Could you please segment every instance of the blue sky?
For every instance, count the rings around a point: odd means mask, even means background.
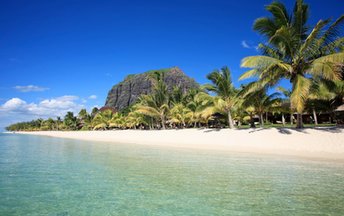
[[[263,40],[251,27],[256,18],[268,15],[264,8],[271,0],[209,1],[184,0],[166,1],[87,1],[66,1],[60,0],[52,1],[12,1],[1,1],[0,14],[0,70],[1,74],[0,85],[0,130],[9,123],[41,117],[62,115],[69,110],[76,111],[83,107],[103,106],[108,90],[128,74],[143,72],[148,70],[178,66],[187,74],[201,83],[206,83],[205,75],[215,69],[226,65],[230,67],[236,85],[241,84],[236,80],[244,70],[240,68],[240,60],[245,56],[258,54],[254,47]],[[311,6],[310,23],[314,25],[318,20],[331,17],[336,18],[343,14],[344,4],[339,0],[327,0],[325,5],[321,0],[305,0]],[[290,10],[295,1],[285,1]]]

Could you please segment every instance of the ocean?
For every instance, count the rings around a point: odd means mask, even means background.
[[[164,147],[80,141],[75,140],[28,135],[0,134],[0,215],[54,215],[58,216],[79,215],[208,215],[344,215],[344,164],[339,162],[309,160],[290,157],[228,153],[207,150],[183,149]]]

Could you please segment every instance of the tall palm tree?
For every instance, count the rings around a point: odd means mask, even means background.
[[[283,4],[278,2],[274,2],[265,8],[273,15],[269,17],[260,18],[255,21],[254,28],[268,39],[267,44],[260,44],[259,47],[264,55],[253,56],[247,57],[242,60],[241,67],[252,68],[242,75],[240,79],[256,77],[260,80],[250,87],[265,86],[274,86],[280,79],[288,79],[292,85],[292,93],[290,99],[292,108],[297,111],[297,127],[302,128],[302,115],[306,101],[308,97],[312,83],[311,77],[333,81],[340,80],[340,72],[337,66],[344,63],[344,52],[338,49],[342,46],[344,39],[340,34],[340,26],[344,20],[344,15],[339,18],[328,27],[330,20],[321,20],[309,31],[309,26],[307,26],[308,10],[308,6],[301,0],[297,0],[292,14],[290,16]]]
[[[170,109],[169,104],[170,95],[168,93],[167,87],[164,80],[164,74],[161,72],[155,71],[157,72],[152,73],[150,77],[150,79],[152,83],[153,88],[153,92],[149,95],[143,95],[139,98],[139,102],[137,106],[136,107],[136,111],[140,113],[151,117],[157,119],[159,119],[161,124],[162,129],[166,129],[166,120],[168,113]]]
[[[169,112],[170,108],[169,109],[168,103],[160,103],[154,95],[142,95],[139,99],[140,102],[137,104],[136,109],[137,112],[159,120],[161,125],[162,129],[166,129],[166,124],[167,116]]]
[[[229,67],[225,66],[220,70],[216,70],[207,75],[207,79],[211,80],[211,84],[207,84],[203,87],[207,90],[215,93],[222,99],[223,109],[226,113],[228,118],[228,125],[230,129],[234,128],[234,125],[232,117],[232,110],[237,100],[236,96],[237,92],[232,82]]]

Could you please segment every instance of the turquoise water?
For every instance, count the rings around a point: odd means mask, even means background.
[[[151,147],[136,145],[97,143],[24,135],[0,134],[0,215],[57,215],[61,216],[74,215],[344,215],[344,167],[342,163],[309,161],[290,158],[280,158],[265,156],[251,156],[243,154],[230,154],[226,153]]]

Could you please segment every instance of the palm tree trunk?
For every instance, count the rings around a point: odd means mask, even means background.
[[[165,130],[166,129],[165,122],[165,117],[166,116],[162,115],[161,118],[162,129]]]
[[[228,120],[229,128],[232,129],[234,128],[233,120],[231,114],[230,109],[228,112]]]
[[[255,128],[254,119],[253,120],[253,115],[254,114],[250,113],[250,126],[251,128]]]
[[[264,124],[263,113],[260,113],[260,123],[261,127],[264,127]]]
[[[283,112],[282,115],[282,125],[285,126],[285,117]]]
[[[294,114],[290,113],[290,124],[292,127],[293,123],[293,115]]]
[[[313,112],[314,124],[317,125],[318,125],[317,117],[315,109],[313,107]]]
[[[302,113],[297,113],[297,123],[296,128],[303,128]]]

